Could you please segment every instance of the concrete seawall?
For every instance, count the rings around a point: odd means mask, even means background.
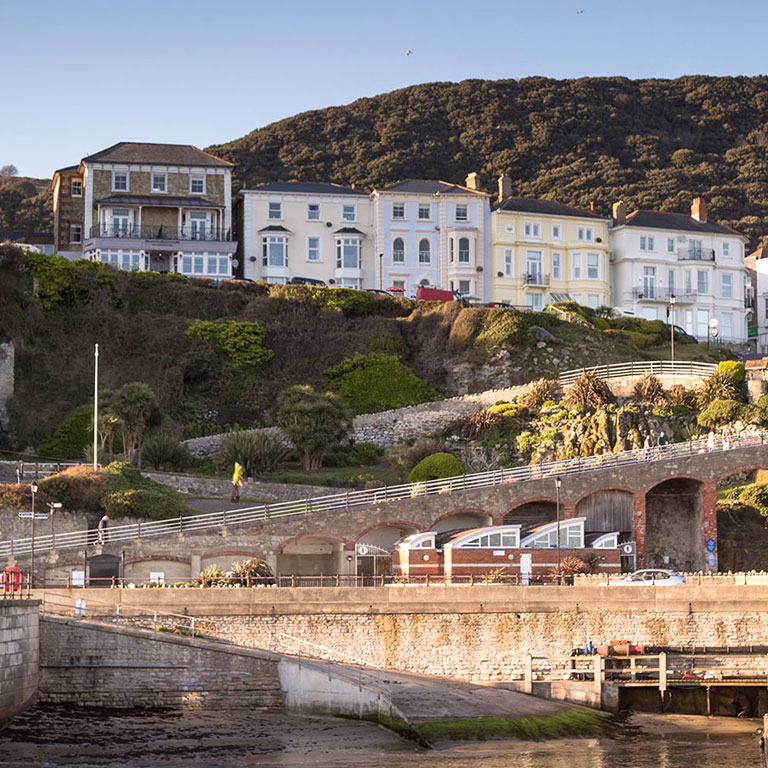
[[[16,600],[12,601],[0,599],[0,728],[12,717],[18,714],[33,704],[37,695],[39,675],[39,644],[38,601]]]

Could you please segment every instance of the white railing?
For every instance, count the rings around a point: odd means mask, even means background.
[[[264,504],[237,510],[182,516],[178,518],[110,526],[105,536],[105,543],[190,533],[212,528],[261,522],[274,518],[340,510],[467,490],[486,488],[502,485],[634,465],[639,461],[659,461],[711,452],[703,438],[693,441],[645,449],[637,449],[476,473],[418,483],[411,483],[368,490],[361,490],[272,504]],[[85,547],[99,542],[98,529],[83,530],[35,536],[34,551],[40,554],[48,551]],[[762,431],[736,436],[731,440],[728,448],[724,448],[721,438],[716,439],[713,451],[747,448],[768,443],[768,431]],[[0,541],[0,556],[29,554],[32,549],[32,538]]]
[[[562,386],[570,385],[575,381],[585,372],[591,372],[601,379],[617,379],[644,375],[649,372],[655,375],[682,376],[694,377],[704,379],[709,378],[717,368],[718,364],[692,361],[680,361],[652,360],[613,364],[609,364],[563,371],[559,375],[559,381]]]

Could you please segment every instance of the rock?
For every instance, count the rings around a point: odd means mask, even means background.
[[[546,347],[546,342],[544,341],[537,341],[536,343],[536,347],[540,349]]]
[[[563,340],[555,336],[545,329],[538,326],[531,326],[528,330],[530,335],[539,342],[543,341],[552,344],[559,345],[566,344]]]

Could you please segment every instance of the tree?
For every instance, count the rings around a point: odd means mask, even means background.
[[[114,392],[110,401],[110,411],[117,421],[122,437],[126,460],[136,463],[137,467],[141,467],[143,443],[150,426],[159,422],[159,417],[155,394],[149,386],[142,382],[128,382]]]
[[[0,167],[0,177],[14,177],[18,175],[18,170],[15,165],[11,164],[7,164]]]
[[[307,471],[320,469],[324,455],[347,435],[351,427],[352,416],[349,407],[341,398],[330,392],[322,393],[316,392],[310,385],[297,385],[287,389],[281,394],[278,418],[278,424],[299,453],[303,469]]]

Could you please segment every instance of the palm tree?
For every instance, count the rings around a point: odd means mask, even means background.
[[[149,427],[157,415],[157,404],[154,392],[148,385],[142,382],[128,382],[113,393],[110,403],[110,413],[117,420],[117,424],[122,436],[126,460],[136,463],[137,467],[141,468],[143,442]]]

